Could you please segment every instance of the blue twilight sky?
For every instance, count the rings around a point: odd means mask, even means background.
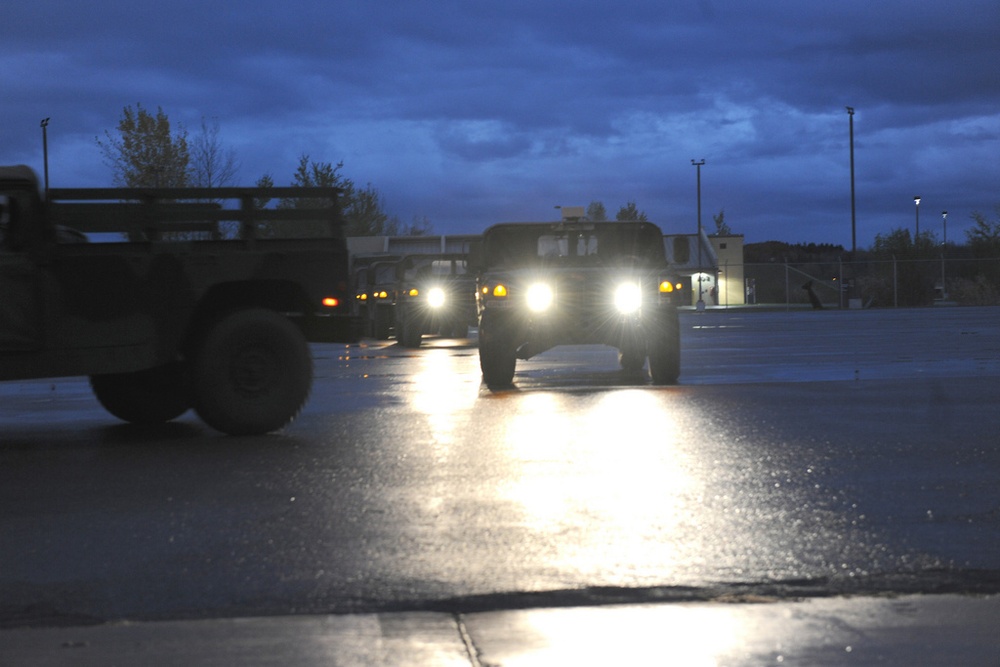
[[[221,143],[234,150],[240,165],[238,185],[250,185],[267,172],[280,185],[289,183],[299,156],[344,165],[342,174],[381,191],[387,211],[405,223],[426,216],[436,233],[476,233],[498,221],[557,219],[556,207],[603,201],[610,215],[631,200],[668,233],[695,231],[697,222],[695,159],[707,161],[701,169],[703,224],[712,229],[712,215],[724,209],[727,223],[750,242],[773,240],[851,245],[849,118],[844,106],[854,106],[857,247],[869,248],[876,234],[915,225],[914,195],[921,195],[921,229],[942,233],[941,211],[948,209],[948,240],[962,241],[973,210],[993,216],[1000,199],[1000,2],[996,0],[843,0],[832,4],[803,0],[619,0],[511,0],[483,3],[467,0],[261,2],[36,0],[5,3],[0,24],[0,164],[24,163],[43,171],[41,119],[48,117],[49,176],[53,188],[112,184],[95,139],[115,127],[125,105],[159,108],[194,135],[203,117],[219,123]]]

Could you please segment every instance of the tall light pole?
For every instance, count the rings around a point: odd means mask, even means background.
[[[50,118],[44,118],[41,122],[43,141],[43,154],[44,176],[44,185],[46,200],[48,199],[49,187],[48,155],[47,146],[47,128]]]
[[[705,158],[698,161],[691,159],[691,165],[696,166],[697,176],[697,237],[696,241],[698,249],[698,301],[696,305],[698,310],[704,310],[705,306],[703,298],[702,263],[701,241],[702,233],[701,200],[700,169],[705,163]]]
[[[919,237],[919,208],[921,197],[919,196],[914,196],[915,207],[916,213],[916,221],[915,232],[914,245],[916,245],[918,241]]]
[[[855,172],[854,149],[854,139],[853,124],[854,108],[847,105],[846,109],[849,115],[850,158],[850,174],[851,196],[851,221],[852,251],[851,260],[854,261],[856,257],[856,219],[855,196]]]
[[[941,292],[942,300],[944,300],[948,297],[945,286],[945,256],[947,240],[947,210],[942,211],[943,235],[941,254]]]

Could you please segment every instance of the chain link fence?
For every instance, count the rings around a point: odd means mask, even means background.
[[[944,303],[960,305],[1000,305],[1000,259],[956,259],[939,258],[919,260],[870,260],[855,262],[774,263],[753,263],[744,265],[745,298],[748,305],[764,305],[809,306],[814,304],[810,296],[810,290],[824,308],[913,307]]]

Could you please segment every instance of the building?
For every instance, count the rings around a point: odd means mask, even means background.
[[[699,240],[699,234],[685,234],[665,235],[664,240],[667,257],[673,267],[684,280],[686,287],[690,286],[691,296],[690,305],[699,307],[699,300],[707,307],[743,305],[747,302],[744,282],[743,235],[710,236],[702,232]]]

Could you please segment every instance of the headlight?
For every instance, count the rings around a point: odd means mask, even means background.
[[[642,300],[641,295],[641,291],[638,285],[634,283],[622,283],[616,289],[614,295],[614,303],[617,309],[623,314],[631,314],[639,310]]]
[[[431,288],[427,294],[428,305],[432,308],[439,308],[445,304],[445,292],[440,288]]]
[[[530,310],[537,312],[541,312],[546,310],[551,306],[553,299],[553,294],[551,288],[547,285],[538,283],[529,287],[526,294],[527,304]]]

